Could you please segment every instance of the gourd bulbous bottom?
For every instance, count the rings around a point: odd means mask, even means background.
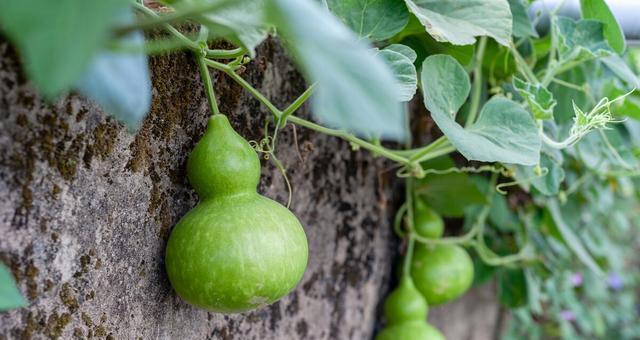
[[[166,266],[170,281],[179,296],[191,304],[214,312],[229,313],[243,312],[273,303],[291,291],[302,278],[307,264],[308,250],[306,235],[297,218],[285,207],[270,199],[255,193],[245,193],[237,195],[213,198],[202,201],[180,220],[170,235],[166,252]]]
[[[385,328],[376,336],[375,340],[445,340],[445,337],[435,328],[424,321],[409,321],[389,326]]]

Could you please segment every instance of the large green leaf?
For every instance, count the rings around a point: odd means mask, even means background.
[[[478,36],[487,36],[491,37],[503,45],[508,46],[511,39],[512,25],[512,14],[507,0],[459,0],[455,1],[445,0],[405,0],[408,8],[420,21],[425,27],[429,34],[439,41],[446,41],[456,45],[466,45],[473,44]]]
[[[513,79],[513,86],[517,89],[519,93],[527,102],[533,114],[536,119],[553,119],[553,109],[557,103],[552,94],[545,87],[540,84],[535,84],[528,83],[514,76]]]
[[[379,41],[387,39],[393,36],[399,32],[406,26],[409,17],[409,13],[403,0],[328,0],[327,4],[330,10],[344,22],[348,26],[361,37],[365,37],[373,41]]]
[[[206,24],[210,31],[210,36],[225,38],[245,48],[253,58],[255,55],[255,48],[266,38],[268,31],[264,18],[265,14],[265,0],[243,0],[236,2],[217,11],[203,15],[199,18]]]
[[[554,108],[554,119],[559,124],[572,125],[574,116],[573,103],[574,103],[584,110],[588,110],[593,103],[589,102],[589,97],[581,90],[564,86],[556,83],[553,83],[548,86],[548,90],[553,94],[553,98],[557,100],[557,104]],[[555,77],[559,79],[582,87],[587,81],[587,73],[589,69],[585,64],[580,66],[573,68]]]
[[[398,82],[400,90],[400,96],[397,100],[404,101],[408,101],[412,99],[417,89],[417,72],[413,61],[407,56],[399,52],[397,52],[392,49],[385,48],[378,53],[391,68]],[[391,45],[395,48],[399,45]],[[403,50],[405,52],[409,51]]]
[[[26,301],[22,296],[16,286],[16,284],[11,274],[7,268],[0,262],[0,312],[11,309],[22,307],[26,305]]]
[[[385,47],[384,50],[389,50],[397,52],[405,56],[413,63],[416,61],[417,57],[417,53],[410,47],[405,45],[399,44],[392,44]]]
[[[310,81],[319,83],[313,99],[313,111],[319,120],[336,127],[350,130],[369,137],[380,137],[398,140],[405,140],[408,134],[405,123],[405,116],[399,101],[400,91],[392,72],[382,59],[376,56],[375,52],[333,16],[310,0],[289,1],[285,0],[272,0],[268,9],[268,16],[277,27],[279,32],[288,42],[287,46]]]
[[[429,174],[418,180],[415,189],[417,194],[423,199],[436,211],[443,216],[448,217],[464,217],[465,208],[471,205],[476,204],[481,204],[485,202],[485,198],[476,185],[466,173],[452,173],[443,174]],[[455,167],[454,163],[448,156],[444,156],[422,163],[424,169],[446,170]]]
[[[94,1],[74,0],[49,1],[45,0],[23,0],[19,1],[4,0],[0,2],[0,27],[19,49],[28,76],[45,96],[51,99],[75,84],[86,69],[95,52],[103,45],[108,37],[108,30],[117,15],[124,12],[130,2],[126,0]]]
[[[146,55],[142,53],[129,53],[105,50],[94,57],[88,69],[76,84],[76,88],[83,94],[97,103],[107,112],[126,124],[130,130],[135,130],[148,112],[151,104],[151,83]],[[124,43],[134,44],[141,47],[145,44],[142,32],[136,31],[119,40]],[[133,22],[134,14],[129,12],[129,16],[123,18],[125,22]]]
[[[613,52],[605,40],[603,33],[603,24],[595,20],[581,20],[575,21],[571,18],[559,16],[555,21],[555,26],[558,31],[558,36],[561,42],[561,55],[564,60],[587,59],[611,55]]]
[[[527,7],[523,0],[508,0],[512,14],[513,18],[512,27],[512,34],[517,37],[538,37],[538,34],[535,29],[533,25],[527,12]]]
[[[604,0],[580,0],[582,15],[584,19],[594,19],[600,21],[604,24],[604,35],[611,48],[619,54],[623,53],[625,49],[625,37],[621,28],[615,17]]]
[[[466,100],[470,86],[468,76],[460,64],[452,57],[445,55],[429,56],[423,63],[421,77],[425,105],[431,112],[432,117],[438,126],[451,142],[466,159],[489,162],[501,162],[528,165],[534,165],[538,163],[541,143],[534,120],[520,105],[503,97],[493,97],[484,106],[480,113],[476,122],[465,129],[455,121],[455,115]]]
[[[610,70],[619,78],[627,84],[630,88],[634,88],[636,89],[640,88],[640,78],[629,66],[625,60],[621,57],[617,55],[611,55],[601,59],[602,63]]]
[[[401,40],[399,43],[407,45],[416,51],[417,55],[417,58],[420,62],[430,55],[439,54],[448,54],[455,58],[463,65],[470,65],[475,51],[475,45],[468,45],[460,46],[445,42],[438,42],[429,35],[422,32],[421,34],[408,36]],[[415,65],[419,66],[420,64]]]
[[[425,33],[425,28],[415,15],[410,14],[409,18],[409,22],[405,28],[395,36],[391,38],[391,41],[410,46],[416,53],[420,62],[429,55],[438,54],[448,54],[454,57],[463,65],[469,65],[473,58],[475,45],[456,45],[446,42],[438,42],[430,35]]]
[[[423,91],[426,105],[429,110],[444,114],[450,118],[454,119],[458,111],[467,99],[471,87],[469,78],[463,67],[452,57],[448,55],[433,55],[425,59],[422,64],[421,77]]]

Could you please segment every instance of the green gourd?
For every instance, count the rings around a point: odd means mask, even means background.
[[[429,305],[436,305],[448,302],[460,296],[468,290],[473,281],[474,271],[472,259],[464,249],[456,245],[447,245],[443,244],[434,246],[420,245],[416,245],[411,264],[411,275],[416,287],[425,298]]]
[[[428,314],[428,306],[425,299],[416,288],[412,279],[408,276],[403,276],[398,285],[386,298],[384,304],[384,313],[388,324],[394,324],[409,321],[425,321]]]
[[[415,201],[414,218],[414,228],[417,235],[427,238],[440,238],[444,232],[444,222],[441,216],[427,205],[422,199],[418,199]]]
[[[385,328],[376,336],[375,340],[446,340],[443,334],[434,327],[424,321],[409,321],[391,325]]]
[[[216,312],[225,313],[245,312],[273,303],[291,291],[302,278],[307,265],[308,249],[306,236],[298,219],[284,206],[257,193],[256,189],[260,178],[260,162],[258,156],[246,140],[235,132],[224,115],[214,115],[209,121],[207,130],[190,155],[187,164],[187,176],[200,198],[200,202],[180,220],[172,231],[167,244],[165,262],[170,282],[179,296],[192,305]]]

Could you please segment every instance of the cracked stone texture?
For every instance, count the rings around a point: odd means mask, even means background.
[[[387,292],[399,242],[392,234],[390,225],[400,188],[385,163],[366,152],[353,152],[347,142],[299,128],[286,127],[280,132],[277,155],[287,168],[294,194],[291,209],[303,223],[309,240],[309,263],[305,276],[295,291],[270,307],[240,315],[220,315],[196,309],[181,301],[172,290],[164,270],[163,256],[166,240],[173,225],[198,201],[184,176],[186,157],[203,132],[209,113],[199,75],[189,54],[150,58],[153,81],[153,102],[150,114],[137,134],[131,134],[96,106],[74,94],[53,103],[45,103],[27,83],[12,47],[0,40],[0,260],[9,266],[30,304],[27,308],[0,314],[0,339],[59,338],[151,339],[369,339],[380,324],[381,297]],[[242,75],[282,108],[304,89],[304,83],[278,44],[270,39],[261,46],[257,57]],[[432,312],[432,320],[452,339],[488,339],[492,333],[498,308],[486,301],[496,300],[490,288],[479,290],[490,298],[481,300],[476,292],[452,306]],[[267,112],[233,81],[215,73],[215,85],[222,111],[229,115],[233,126],[248,140],[261,140]],[[270,161],[264,160],[259,192],[280,202],[287,202],[287,189],[282,177]],[[469,322],[474,317],[485,322]],[[306,107],[301,114],[308,117]]]

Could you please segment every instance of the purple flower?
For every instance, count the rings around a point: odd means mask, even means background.
[[[580,273],[573,273],[575,274],[571,275],[570,280],[572,286],[575,287],[581,286],[583,282],[583,275]]]
[[[624,285],[622,277],[617,273],[613,272],[609,273],[607,278],[607,282],[610,288],[614,290],[618,290],[622,289]]]
[[[570,310],[564,310],[560,312],[560,316],[563,320],[568,321],[573,321],[577,318],[576,317],[575,313]]]

